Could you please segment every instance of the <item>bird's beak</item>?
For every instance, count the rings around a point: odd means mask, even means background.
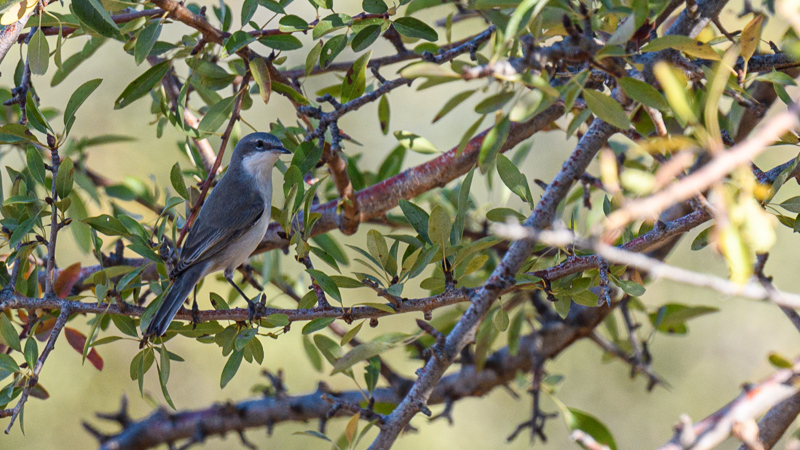
[[[283,147],[281,147],[277,149],[274,150],[276,151],[280,154],[293,154],[289,150]]]

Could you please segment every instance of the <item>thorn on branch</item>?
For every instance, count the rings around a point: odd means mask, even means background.
[[[243,446],[244,446],[252,450],[256,450],[258,447],[254,444],[251,442],[247,440],[243,430],[237,430],[237,433]]]
[[[323,394],[321,397],[324,401],[332,405],[331,409],[326,414],[325,420],[332,418],[341,410],[347,411],[353,413],[359,413],[362,418],[369,421],[376,420],[379,427],[386,422],[386,416],[375,412],[374,409],[375,399],[371,398],[366,409],[353,402],[350,402],[328,394]]]
[[[390,293],[385,289],[384,289],[375,282],[366,278],[361,281],[363,285],[372,289],[381,297],[389,301],[392,306],[396,309],[402,305],[402,298],[401,298]]]
[[[111,436],[107,434],[103,433],[89,423],[84,421],[82,425],[85,430],[101,444],[102,444],[109,440]]]
[[[544,375],[544,366],[543,361],[536,361],[533,368],[533,378],[530,392],[532,395],[532,415],[531,419],[518,425],[514,432],[507,438],[508,443],[512,441],[526,428],[531,428],[531,444],[538,437],[542,443],[547,443],[547,438],[544,432],[544,428],[545,424],[548,419],[557,417],[558,413],[546,413],[541,410],[540,399],[540,392],[541,385]]]
[[[452,397],[447,397],[445,401],[445,405],[444,409],[441,413],[429,418],[429,421],[432,422],[437,420],[443,418],[447,420],[448,424],[452,426],[454,422],[452,414],[453,406],[455,402]]]
[[[128,412],[128,403],[127,396],[124,394],[122,395],[120,407],[118,411],[113,413],[96,413],[97,417],[104,420],[116,422],[120,424],[122,428],[126,428],[132,421],[132,420]]]
[[[437,352],[441,352],[444,348],[446,341],[446,337],[434,327],[428,323],[420,319],[416,319],[417,326],[430,335],[435,338],[436,343],[435,347],[438,347]]]

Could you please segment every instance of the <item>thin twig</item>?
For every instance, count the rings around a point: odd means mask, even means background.
[[[38,358],[35,367],[30,375],[19,400],[15,406],[11,411],[11,419],[5,431],[8,435],[15,421],[21,412],[29,396],[31,390],[38,382],[39,376],[47,358],[54,348],[55,344],[69,317],[70,311],[70,307],[63,307],[54,326],[50,332],[50,336],[45,347]]]
[[[192,225],[202,205],[220,166],[234,126],[239,119],[244,97],[249,87],[249,83],[251,79],[252,74],[248,71],[244,76],[234,104],[232,114],[225,131],[222,136],[220,147],[213,165],[208,173],[208,176],[202,186],[200,194],[197,201],[191,209],[184,226],[180,234],[176,244],[176,248],[181,246],[182,242]]]

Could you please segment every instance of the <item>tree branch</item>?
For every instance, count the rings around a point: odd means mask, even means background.
[[[795,395],[798,389],[797,378],[800,373],[800,360],[796,360],[792,369],[781,369],[757,385],[747,386],[738,397],[719,410],[694,425],[687,420],[676,428],[676,433],[672,440],[658,450],[681,450],[686,449],[703,450],[712,448],[731,435],[736,427],[746,422],[751,421],[765,410]]]
[[[443,347],[438,350],[442,357],[430,358],[410,391],[388,418],[377,438],[370,447],[374,449],[387,449],[392,445],[400,433],[414,416],[426,403],[435,385],[459,353],[474,337],[475,331],[492,304],[506,287],[513,284],[515,274],[531,254],[534,244],[528,240],[514,242],[482,288],[473,296],[470,306],[449,334]],[[556,208],[574,183],[584,172],[598,151],[618,129],[597,118],[585,135],[580,140],[574,151],[545,191],[530,217],[525,222],[525,226],[535,230],[548,228],[555,218]]]
[[[630,202],[626,205],[610,214],[606,221],[605,226],[609,236],[618,233],[620,229],[630,222],[639,218],[652,219],[659,213],[669,206],[691,198],[727,175],[738,166],[749,163],[754,157],[761,153],[784,133],[798,125],[798,113],[800,109],[796,104],[790,106],[783,112],[773,118],[754,135],[715,158],[700,169],[659,192],[648,197]]]

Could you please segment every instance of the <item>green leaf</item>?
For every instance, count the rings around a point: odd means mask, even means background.
[[[478,164],[482,173],[486,173],[497,154],[504,144],[508,136],[510,129],[510,121],[508,116],[504,116],[486,135],[482,143],[478,158]]]
[[[329,325],[334,322],[335,318],[317,318],[310,321],[304,326],[302,330],[302,334],[306,335],[311,334],[315,332],[325,328]]]
[[[788,199],[779,204],[780,206],[785,209],[794,213],[800,213],[800,196],[796,196]]]
[[[507,221],[507,217],[510,216],[517,218],[520,223],[524,222],[526,219],[526,217],[517,211],[512,209],[508,208],[501,207],[490,210],[486,214],[486,218],[491,221],[503,223]]]
[[[420,207],[404,199],[399,201],[399,205],[404,215],[411,225],[424,241],[432,242],[428,234],[429,222],[429,215]]]
[[[322,360],[320,356],[320,353],[309,338],[307,336],[303,336],[303,346],[306,353],[314,369],[321,373],[322,370]]]
[[[279,21],[279,30],[283,32],[287,32],[304,31],[309,28],[309,24],[305,20],[300,17],[296,15],[284,15]]]
[[[100,0],[73,0],[71,3],[73,12],[80,19],[81,23],[86,25],[99,34],[106,37],[115,38],[120,36],[119,28],[108,13],[104,8]]]
[[[514,163],[505,156],[501,154],[497,156],[497,169],[501,179],[507,187],[524,201],[532,203],[532,195],[526,177],[522,174]]]
[[[45,182],[46,172],[45,165],[39,150],[32,146],[28,146],[26,150],[26,160],[27,166],[35,180],[44,186]]]
[[[260,43],[270,48],[281,51],[289,51],[299,49],[303,47],[301,41],[297,38],[291,35],[274,35],[263,37],[258,39]]]
[[[313,277],[315,282],[321,287],[323,291],[335,300],[340,303],[342,302],[341,295],[338,288],[328,275],[318,270],[312,269],[307,269],[306,272]]]
[[[273,313],[262,319],[262,323],[264,323],[264,326],[271,327],[284,327],[290,324],[287,314]]]
[[[160,83],[170,68],[172,62],[168,61],[164,61],[153,66],[134,80],[127,86],[116,100],[114,108],[119,109],[123,108],[138,99],[144,96]]]
[[[233,33],[230,37],[225,40],[224,45],[224,50],[227,55],[233,55],[238,51],[256,40],[257,39],[253,36],[244,31],[240,30]]]
[[[307,55],[305,63],[305,73],[307,77],[311,72],[319,59],[322,49],[323,44],[320,42],[313,46]]]
[[[65,126],[70,129],[75,119],[75,115],[77,111],[85,101],[96,89],[102,82],[102,79],[94,79],[84,83],[74,91],[69,100],[65,109],[63,118]]]
[[[27,98],[25,106],[29,121],[30,126],[43,133],[49,133],[54,134],[50,125],[38,106],[39,99],[34,97],[33,91],[29,90],[27,94]]]
[[[428,235],[432,243],[440,246],[443,250],[448,245],[452,224],[450,217],[445,208],[437,205],[431,213],[428,223]]]
[[[413,38],[419,38],[433,42],[438,41],[438,34],[434,29],[418,19],[411,17],[402,17],[395,20],[393,23],[395,30],[402,35]]]
[[[792,361],[784,356],[774,352],[771,352],[768,357],[770,364],[779,369],[792,369],[793,365]]]
[[[646,291],[644,287],[640,284],[633,281],[618,279],[620,278],[613,278],[614,283],[621,288],[626,294],[636,297],[643,295]]]
[[[630,77],[623,77],[616,80],[629,97],[647,106],[655,108],[663,111],[669,109],[669,105],[663,95],[649,84]]]
[[[130,235],[128,231],[120,221],[121,220],[106,214],[80,220],[101,233],[111,236],[125,236]]]
[[[621,105],[617,101],[606,95],[591,89],[584,89],[583,95],[588,107],[597,117],[614,126],[623,130],[628,129],[631,125],[630,121]]]
[[[117,314],[111,314],[112,321],[117,328],[123,333],[134,338],[138,337],[138,332],[134,320],[130,317]]]
[[[693,241],[691,245],[691,250],[696,251],[706,247],[709,244],[710,234],[714,227],[708,227],[700,232]]]
[[[318,39],[326,34],[344,27],[352,25],[353,21],[352,17],[344,14],[331,14],[319,20],[319,21],[312,31],[312,37],[314,40]]]
[[[390,256],[388,247],[384,237],[379,231],[372,229],[374,230],[369,230],[367,237],[367,245],[370,255],[384,267],[386,267],[386,261]]]
[[[385,14],[388,10],[386,3],[382,0],[362,0],[362,7],[365,12],[373,14]]]
[[[25,360],[28,364],[28,367],[33,368],[36,366],[38,357],[39,355],[38,350],[38,346],[36,340],[33,336],[29,336],[26,342],[24,352],[24,356]]]
[[[400,145],[414,152],[422,154],[429,154],[438,153],[438,149],[427,139],[409,131],[397,130],[394,134]]]
[[[588,434],[600,444],[608,446],[610,450],[617,450],[617,446],[613,436],[606,426],[593,416],[589,414],[574,408],[567,408],[568,412],[563,415],[570,430],[581,430]]]
[[[341,346],[335,341],[329,337],[322,334],[316,334],[313,339],[316,346],[330,364],[335,364],[342,352]]]
[[[162,29],[162,23],[160,19],[149,22],[139,33],[134,48],[134,60],[136,65],[140,65],[150,53],[159,37]]]
[[[100,37],[91,37],[84,46],[82,51],[80,51],[67,58],[54,74],[51,82],[51,86],[55,86],[59,84],[83,62],[91,56],[107,39]]]
[[[74,165],[72,161],[69,157],[65,157],[61,162],[58,169],[55,182],[56,192],[59,198],[63,199],[67,198],[73,187],[74,175]]]
[[[344,276],[336,275],[330,277],[336,284],[339,288],[343,288],[347,289],[352,288],[356,288],[365,287],[362,283],[355,279]]]
[[[347,331],[340,341],[340,345],[345,345],[349,343],[358,333],[361,329],[365,321],[361,321],[358,325]]]
[[[505,331],[508,329],[510,320],[507,312],[503,309],[499,308],[495,314],[493,318],[493,322],[495,327],[500,331]]]
[[[474,94],[478,90],[469,90],[460,93],[449,99],[436,115],[433,120],[433,124],[434,123],[441,119],[464,101]]]
[[[514,97],[515,93],[516,92],[511,91],[507,92],[503,92],[490,96],[478,103],[475,107],[475,112],[479,114],[489,114],[501,109],[503,107]]]
[[[355,99],[364,94],[366,83],[366,67],[371,55],[371,51],[364,54],[354,61],[352,65],[348,70],[342,82],[341,95],[341,104]]]
[[[378,355],[390,349],[396,345],[388,342],[381,342],[371,341],[373,342],[364,343],[354,348],[337,360],[331,373],[333,375],[340,373],[357,363]]]
[[[188,189],[187,189],[179,163],[176,162],[172,168],[170,174],[170,178],[171,184],[176,191],[176,193],[186,200],[190,200]]]
[[[347,43],[346,33],[341,35],[338,35],[331,38],[324,44],[321,50],[319,60],[320,67],[324,69],[327,68],[345,47]]]
[[[220,387],[223,388],[228,384],[235,375],[239,368],[243,357],[243,351],[237,350],[232,352],[222,371],[220,383]]]
[[[706,306],[691,306],[675,303],[670,303],[662,306],[655,312],[649,314],[651,324],[659,331],[668,333],[672,332],[685,333],[685,324],[688,320],[719,311],[718,308]]]
[[[19,336],[13,325],[4,313],[0,313],[0,338],[5,345],[17,351],[22,352]]]
[[[42,28],[37,28],[35,33],[31,38],[28,44],[28,62],[32,74],[37,75],[42,75],[46,73],[49,62],[49,45],[45,36],[41,29]]]
[[[198,126],[198,131],[211,134],[216,132],[228,119],[232,112],[236,98],[235,95],[224,99],[220,102],[214,105],[212,105],[203,117]]]
[[[381,29],[381,25],[369,25],[360,30],[353,38],[351,44],[352,50],[355,52],[359,52],[364,50],[374,43],[380,35]]]
[[[390,108],[388,100],[387,95],[383,95],[379,101],[378,110],[378,115],[379,123],[381,130],[384,135],[387,135],[389,130],[390,116]]]
[[[0,353],[0,370],[9,372],[13,373],[18,372],[20,368],[14,359],[10,356],[4,353]]]
[[[454,241],[451,237],[451,242],[455,245],[461,240],[465,226],[466,217],[469,207],[470,190],[474,174],[475,167],[473,166],[465,177],[459,188],[456,217],[454,223],[454,232],[456,233]]]
[[[260,95],[265,104],[268,104],[271,94],[271,81],[269,71],[266,62],[261,58],[255,58],[249,62],[250,71],[255,81],[259,88]]]

